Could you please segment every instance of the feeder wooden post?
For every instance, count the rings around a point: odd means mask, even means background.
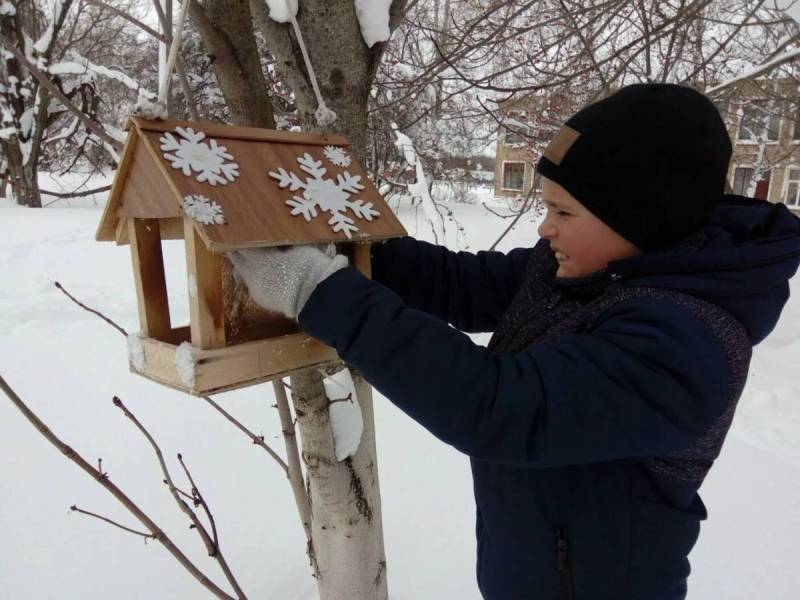
[[[145,336],[160,339],[169,334],[171,328],[159,225],[158,219],[149,219],[129,218],[128,223],[128,230],[137,295],[140,321],[140,327]]]
[[[184,235],[186,251],[190,314],[191,342],[193,346],[204,349],[221,348],[225,346],[224,314],[221,266],[221,256],[208,250],[204,241],[198,232],[191,218],[184,217]]]

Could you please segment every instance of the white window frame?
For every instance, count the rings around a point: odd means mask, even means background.
[[[800,165],[795,164],[791,164],[786,166],[784,173],[783,184],[781,192],[781,202],[785,204],[788,207],[800,209],[800,177],[797,179],[790,180],[789,174],[792,169],[800,171]],[[794,204],[789,204],[787,201],[787,195],[790,181],[795,181],[798,183],[798,192]]]
[[[736,181],[736,173],[737,169],[749,169],[754,172],[755,170],[755,165],[750,165],[734,164],[731,173],[731,193],[739,195],[745,195],[746,190],[742,190],[737,194],[735,189]],[[752,172],[750,176],[752,178]]]
[[[504,160],[501,167],[500,182],[500,190],[505,191],[524,192],[526,178],[527,172],[527,162],[520,160]],[[523,172],[522,187],[518,189],[516,188],[508,188],[504,187],[505,179],[505,174],[506,164],[519,164],[523,165]]]
[[[758,98],[746,101],[740,106],[741,112],[741,116],[739,117],[735,134],[735,143],[745,145],[757,145],[761,142],[756,139],[742,139],[740,136],[742,132],[742,125],[745,119],[745,112],[748,106],[757,106]],[[781,134],[783,127],[783,119],[777,115],[778,122],[776,138],[773,140],[767,139],[763,142],[768,145],[775,145],[779,143],[781,138]],[[769,121],[775,117],[771,115],[769,119],[765,119],[764,127],[768,132],[769,126]]]

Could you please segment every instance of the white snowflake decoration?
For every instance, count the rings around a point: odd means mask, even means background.
[[[347,154],[343,148],[329,145],[324,147],[323,152],[326,158],[334,165],[346,168],[350,166],[351,162],[351,158]]]
[[[173,168],[182,170],[184,176],[190,176],[193,170],[198,173],[196,178],[198,182],[207,182],[214,187],[218,184],[224,185],[235,180],[239,175],[239,165],[234,162],[226,162],[232,160],[233,156],[227,153],[227,147],[218,145],[215,139],[209,139],[208,144],[204,142],[205,136],[203,132],[196,132],[191,128],[176,127],[176,131],[180,138],[179,140],[169,132],[165,133],[160,140],[164,158],[168,160]]]
[[[200,194],[195,194],[191,195],[185,195],[183,203],[183,212],[198,222],[206,225],[217,224],[224,224],[225,220],[222,208],[218,203]]]
[[[353,219],[344,214],[348,209],[357,217],[370,221],[381,213],[373,209],[373,204],[359,199],[351,200],[349,196],[365,188],[359,182],[361,176],[354,176],[346,171],[341,175],[337,175],[335,180],[325,177],[327,171],[320,160],[314,160],[310,154],[306,153],[301,157],[296,158],[300,168],[310,176],[304,181],[297,175],[282,168],[275,172],[269,172],[270,176],[278,180],[279,187],[284,188],[288,187],[292,192],[302,189],[302,196],[295,195],[292,200],[287,200],[286,204],[292,207],[291,215],[302,215],[308,221],[317,216],[317,209],[331,214],[328,224],[332,226],[334,232],[343,231],[348,239],[352,239],[352,232],[358,231]]]

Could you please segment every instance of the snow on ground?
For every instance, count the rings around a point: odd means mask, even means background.
[[[156,460],[145,440],[110,402],[118,394],[160,442],[176,480],[183,480],[174,454],[181,452],[214,513],[227,559],[252,599],[312,600],[317,596],[304,553],[304,540],[286,480],[268,456],[199,399],[159,386],[128,372],[126,339],[107,324],[69,302],[52,284],[57,279],[72,293],[134,333],[139,328],[128,248],[93,241],[103,202],[88,199],[56,203],[41,212],[0,204],[0,373],[60,437],[91,461],[102,458],[103,469],[171,535],[193,561],[224,587],[224,580],[164,488]],[[796,373],[800,359],[800,283],[793,281],[793,296],[776,333],[756,351],[748,385],[722,455],[700,492],[710,513],[692,558],[689,600],[793,598],[800,586],[798,534],[800,530],[800,386]],[[67,510],[72,503],[136,527],[136,523],[105,491],[45,441],[4,397],[0,397],[0,532],[0,598],[87,600],[96,598],[182,600],[208,596],[162,547]],[[437,441],[376,393],[375,408],[389,585],[392,600],[480,600],[474,577],[473,505],[468,459]],[[280,427],[269,384],[219,395],[217,400],[281,452]],[[491,216],[481,204],[450,204],[454,216],[463,226],[471,251],[488,247],[509,222]],[[167,242],[164,249],[173,322],[187,322],[187,287],[181,242]],[[425,240],[432,236],[421,212],[403,204],[398,211],[409,232]],[[500,246],[502,250],[536,241],[536,222],[526,217]],[[461,249],[467,245],[452,226],[447,244]],[[43,177],[42,188],[73,185]],[[103,184],[94,177],[89,187]]]

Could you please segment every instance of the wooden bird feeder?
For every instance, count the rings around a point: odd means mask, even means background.
[[[95,239],[130,245],[137,294],[141,333],[130,338],[131,370],[155,381],[200,396],[266,381],[337,358],[333,349],[299,331],[295,322],[271,313],[242,310],[232,288],[238,285],[222,271],[230,268],[221,253],[244,248],[331,242],[366,276],[370,276],[370,241],[406,235],[403,227],[348,150],[349,143],[343,136],[307,134],[176,120],[150,121],[133,117],[128,124],[128,138]],[[176,327],[171,324],[161,242],[166,239],[185,240],[190,324]]]

